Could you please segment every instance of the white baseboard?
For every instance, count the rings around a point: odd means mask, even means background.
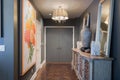
[[[39,66],[39,68],[38,66],[36,71],[37,73],[39,69],[41,69],[46,62],[45,59]]]
[[[39,67],[35,72],[31,78],[30,80],[35,80],[35,79],[37,75],[38,70],[41,69],[46,62],[45,59],[39,66]]]
[[[31,78],[30,80],[35,80],[35,79],[37,75],[36,71]]]

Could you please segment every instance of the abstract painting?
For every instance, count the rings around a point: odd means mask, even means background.
[[[27,0],[23,0],[22,7],[22,75],[23,75],[35,64],[36,60],[36,53],[35,55],[36,47],[36,12],[34,8],[31,3]]]

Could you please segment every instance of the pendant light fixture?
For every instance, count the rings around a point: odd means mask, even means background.
[[[65,21],[69,19],[68,16],[68,14],[66,10],[60,6],[59,5],[58,9],[53,10],[52,19],[59,22],[59,23],[63,21]]]

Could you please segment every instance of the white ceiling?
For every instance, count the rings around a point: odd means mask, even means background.
[[[51,15],[50,15],[54,9],[58,8],[58,6],[62,6],[64,8],[68,11],[68,14],[70,18],[75,18],[80,16],[88,7],[92,2],[94,0],[33,0],[34,3],[38,9],[41,13],[44,18],[51,18]]]

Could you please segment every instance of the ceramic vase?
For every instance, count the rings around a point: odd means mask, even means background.
[[[89,26],[89,15],[88,13],[86,17],[84,17],[83,22],[83,27],[81,31],[81,37],[82,47],[89,48],[90,48],[91,38],[91,32]]]
[[[81,36],[82,46],[85,47],[90,47],[91,39],[91,33],[90,29],[86,27],[87,28],[83,28],[81,31]]]

